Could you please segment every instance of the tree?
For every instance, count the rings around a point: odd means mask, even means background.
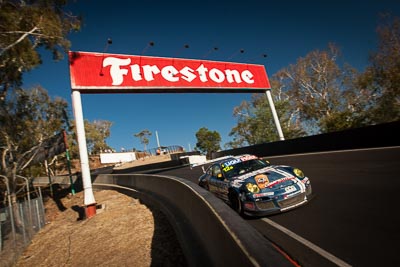
[[[266,94],[253,94],[250,102],[243,101],[240,106],[234,108],[233,115],[238,118],[238,123],[231,131],[229,135],[234,137],[233,141],[229,142],[224,146],[227,148],[236,148],[248,145],[253,145],[270,142],[278,141],[279,137]],[[303,136],[304,132],[299,127],[293,119],[295,111],[291,110],[288,95],[283,92],[281,86],[275,81],[271,80],[272,88],[272,95],[274,100],[274,104],[277,111],[281,126],[284,136],[288,139]]]
[[[353,114],[350,96],[356,96],[352,81],[357,79],[357,73],[355,69],[346,64],[343,69],[336,63],[341,51],[333,44],[329,44],[327,50],[323,51],[316,50],[309,53],[303,58],[299,58],[295,64],[281,70],[274,76],[285,89],[289,97],[290,106],[296,111],[297,119],[308,134],[322,133],[354,126],[351,116]],[[365,101],[359,98],[359,105],[366,105]],[[350,122],[342,125],[343,120]]]
[[[361,74],[348,64],[341,67],[336,62],[341,53],[335,44],[329,44],[327,50],[322,51],[316,50],[309,53],[304,57],[298,59],[296,63],[284,68],[272,76],[271,83],[274,100],[284,134],[286,138],[299,137],[305,134],[312,134],[329,132],[364,126],[377,123],[381,123],[400,120],[400,18],[384,15],[382,24],[378,27],[379,43],[378,51],[370,55],[371,65]],[[234,116],[238,118],[238,123],[229,134],[235,138],[224,146],[229,147],[237,147],[276,140],[270,116],[265,112],[267,104],[264,96],[252,97],[251,103],[245,102],[234,109]]]
[[[197,142],[196,145],[195,150],[205,153],[207,158],[211,158],[213,152],[215,152],[221,149],[220,146],[221,139],[220,134],[216,131],[211,131],[206,128],[207,127],[201,127],[196,133]]]
[[[41,58],[38,49],[41,48],[51,51],[55,60],[61,59],[64,52],[69,51],[70,43],[66,36],[71,32],[79,30],[80,26],[80,18],[62,10],[67,1],[63,0],[51,0],[47,1],[41,0],[22,1],[6,0],[1,0],[0,5],[0,91],[0,99],[4,99],[9,89],[16,88],[22,84],[22,74],[41,64]]]
[[[37,87],[30,90],[17,89],[12,91],[0,106],[0,156],[1,154],[0,174],[8,177],[10,185],[11,197],[14,208],[16,203],[17,175],[24,176],[28,166],[45,160],[52,155],[60,153],[58,148],[53,153],[55,143],[59,144],[63,142],[61,133],[66,126],[65,114],[67,106],[67,102],[61,98],[57,98],[53,100],[49,97],[47,91],[40,87]],[[20,221],[16,220],[18,226]]]
[[[371,106],[371,96],[367,88],[360,89],[359,82],[359,73],[346,63],[342,69],[337,63],[337,59],[340,54],[339,50],[334,44],[329,44],[328,49],[324,51],[315,50],[309,53],[303,58],[299,58],[296,63],[277,72],[271,79],[272,95],[284,135],[286,139],[300,137],[305,135],[335,131],[368,125],[369,121],[367,107]],[[234,116],[238,118],[238,123],[229,134],[235,138],[230,142],[224,146],[233,148],[248,145],[252,145],[279,140],[265,95],[254,94],[250,103],[244,102],[234,109]]]
[[[110,128],[112,124],[112,122],[104,120],[94,120],[92,124],[89,121],[85,120],[85,127],[86,139],[89,153],[92,154],[98,154],[105,151],[106,150],[111,148],[107,145],[106,140],[110,135]]]
[[[40,87],[37,87],[30,90],[17,89],[5,100],[4,104],[0,106],[0,133],[1,169],[1,174],[20,173],[28,166],[29,158],[26,157],[32,154],[26,152],[31,150],[31,148],[49,138],[62,131],[67,125],[64,114],[68,106],[67,102],[63,99],[59,98],[51,99],[46,90]]]
[[[383,14],[379,25],[377,29],[378,37],[378,51],[371,54],[369,60],[371,64],[361,76],[358,82],[358,87],[363,90],[367,90],[370,100],[367,112],[371,124],[395,121],[400,119],[400,31],[400,17],[393,17],[389,14]]]
[[[133,135],[138,138],[139,138],[141,143],[144,144],[144,151],[146,151],[146,146],[148,145],[149,141],[148,136],[151,136],[152,134],[149,130],[145,129],[140,132]]]
[[[62,9],[67,2],[63,0],[37,0],[25,1],[3,0],[0,3],[0,134],[0,174],[7,177],[10,184],[11,198],[14,209],[16,202],[17,174],[24,174],[28,167],[38,160],[38,156],[45,157],[51,154],[53,142],[59,141],[60,132],[64,127],[65,121],[64,116],[67,103],[61,99],[51,100],[45,90],[39,87],[26,91],[19,88],[22,83],[22,74],[41,64],[41,58],[39,52],[39,48],[52,51],[54,60],[62,58],[62,52],[66,52],[69,48],[70,44],[66,37],[71,30],[78,30],[80,26],[80,20],[70,14],[66,14]],[[21,220],[16,219],[17,227]]]

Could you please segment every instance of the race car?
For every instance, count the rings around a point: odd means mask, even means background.
[[[312,189],[310,180],[300,169],[289,166],[281,165],[272,165],[268,162],[254,155],[247,154],[243,155],[225,157],[220,160],[214,160],[211,164],[198,179],[198,184],[218,197],[227,203],[242,216],[264,216],[283,212],[298,207],[307,203],[311,199]]]

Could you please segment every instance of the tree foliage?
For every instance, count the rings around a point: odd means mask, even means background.
[[[312,134],[323,133],[368,125],[369,119],[365,108],[372,104],[369,90],[357,88],[359,73],[346,63],[342,68],[337,62],[341,52],[335,44],[329,44],[327,49],[322,51],[316,50],[309,53],[304,57],[299,58],[297,62],[279,71],[271,77],[272,95],[285,138],[289,139]],[[252,97],[251,103],[243,103],[234,109],[234,116],[238,115],[238,124],[232,129],[231,134],[235,137],[233,142],[227,144],[231,147],[264,143],[278,140],[278,135],[276,131],[265,95]],[[239,114],[247,114],[245,116]]]
[[[221,149],[220,146],[221,139],[220,134],[216,131],[211,131],[206,128],[207,127],[201,127],[196,133],[197,142],[196,145],[195,150],[205,153],[207,158],[211,158],[213,152],[216,152]]]
[[[234,108],[233,115],[238,119],[238,123],[231,131],[229,135],[233,137],[233,141],[229,142],[224,146],[227,148],[236,148],[249,145],[254,145],[269,142],[278,141],[279,137],[266,94],[253,94],[250,102],[244,100],[239,106]],[[296,138],[304,135],[304,132],[299,127],[293,119],[293,115],[290,106],[288,95],[283,92],[278,85],[273,91],[272,96],[273,96],[275,109],[279,112],[280,122],[283,133],[286,138]]]
[[[66,113],[67,103],[62,99],[57,98],[52,101],[46,91],[41,86],[25,91],[20,88],[23,74],[41,64],[40,49],[51,50],[54,59],[62,58],[62,52],[66,52],[69,48],[70,44],[66,37],[69,32],[80,28],[80,19],[64,12],[62,8],[66,5],[66,0],[35,0],[27,1],[1,0],[0,5],[0,161],[0,175],[8,178],[11,194],[11,201],[15,210],[17,207],[16,202],[17,174],[23,174],[32,163],[37,161],[38,156],[42,158],[55,153],[49,153],[53,142],[60,142],[60,132],[66,125]],[[17,215],[15,219],[18,228],[23,224]]]
[[[23,175],[25,170],[32,162],[40,147],[53,145],[48,143],[48,140],[63,130],[66,126],[65,113],[68,105],[65,100],[58,98],[52,100],[45,89],[37,87],[29,90],[16,89],[8,96],[0,107],[0,152],[1,158],[0,173],[8,177],[11,181],[11,189],[15,184],[16,175],[19,174]]]
[[[107,145],[106,140],[110,135],[110,129],[112,125],[112,122],[104,120],[94,120],[92,123],[86,120],[85,121],[85,129],[88,152],[91,154],[98,154],[107,150],[112,149]]]
[[[325,51],[315,50],[298,59],[296,64],[292,64],[273,75],[271,79],[272,93],[285,138],[291,138],[313,134],[330,132],[380,123],[400,120],[400,19],[386,14],[378,28],[378,50],[370,55],[370,64],[363,73],[357,72],[354,68],[347,64],[340,66],[337,62],[341,52],[336,45],[330,43]],[[237,147],[267,142],[276,141],[278,136],[274,127],[265,96],[254,95],[250,103],[244,102],[234,109],[234,116],[238,118],[237,125],[232,129],[230,135],[235,138],[225,146],[230,147]]]
[[[2,0],[0,3],[0,48],[0,98],[5,99],[8,89],[17,87],[21,85],[23,73],[32,69],[42,63],[38,48],[43,48],[52,52],[53,58],[57,60],[62,58],[64,52],[68,51],[70,43],[66,36],[72,31],[80,30],[80,18],[68,13],[64,12],[63,8],[66,4],[67,0],[34,0],[26,1]]]
[[[152,135],[152,133],[147,129],[142,130],[141,132],[134,134],[134,137],[136,137],[140,139],[141,144],[144,144],[144,151],[146,151],[148,143],[149,143],[149,141],[148,137]]]
[[[289,101],[291,106],[296,112],[297,119],[302,125],[308,134],[324,133],[336,128],[337,117],[347,119],[345,115],[350,115],[348,101],[347,97],[352,89],[351,81],[355,79],[357,74],[355,69],[347,65],[341,68],[337,63],[340,52],[337,46],[330,43],[327,49],[322,51],[318,50],[312,51],[303,58],[299,58],[295,64],[281,70],[274,76],[285,89],[289,97]]]
[[[395,121],[400,119],[400,18],[391,16],[390,14],[382,14],[380,23],[377,29],[378,39],[378,45],[377,50],[371,54],[369,60],[371,64],[359,79],[357,86],[363,90],[367,90],[370,97],[370,101],[367,107],[369,116],[369,120],[371,124],[381,123]]]

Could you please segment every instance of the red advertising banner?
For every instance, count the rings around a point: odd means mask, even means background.
[[[271,87],[264,66],[260,65],[226,62],[172,58],[127,55],[83,52],[74,52],[70,51],[69,56],[71,83],[72,90],[78,90],[85,93],[120,92],[231,92],[239,91],[244,92],[264,91]]]

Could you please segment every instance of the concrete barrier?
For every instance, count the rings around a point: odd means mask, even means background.
[[[168,176],[135,174],[99,175],[93,183],[93,188],[112,188],[129,195],[138,197],[143,201],[147,201],[160,207],[168,218],[176,233],[190,266],[293,266],[271,243],[228,206],[213,195],[190,181],[180,178]]]
[[[225,150],[212,153],[212,158],[216,158],[228,155],[236,155],[249,153],[261,157],[283,155],[302,153],[306,153],[341,150],[381,147],[399,146],[400,144],[400,121],[393,122],[340,131],[299,138],[273,142],[243,147],[235,149]]]

